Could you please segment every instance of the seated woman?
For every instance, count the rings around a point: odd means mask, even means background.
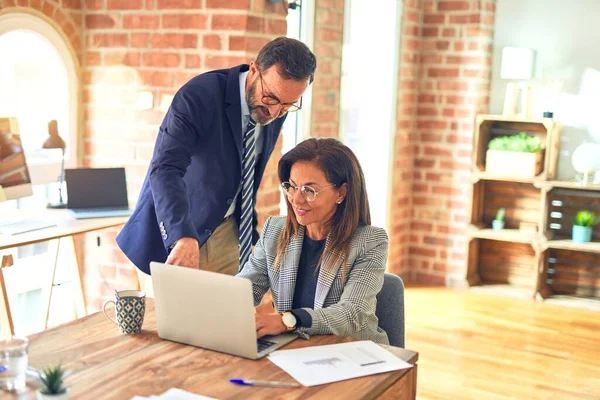
[[[259,304],[267,291],[271,288],[275,309],[262,305],[257,307],[256,320],[257,337],[295,330],[305,337],[311,334],[331,334],[388,344],[387,333],[378,327],[376,314],[376,296],[382,288],[387,257],[388,239],[384,230],[370,225],[370,214],[363,172],[357,159],[351,150],[336,139],[307,139],[284,155],[279,162],[278,173],[282,188],[287,196],[288,216],[271,217],[266,221],[260,238],[251,257],[237,276],[252,280],[255,306]]]

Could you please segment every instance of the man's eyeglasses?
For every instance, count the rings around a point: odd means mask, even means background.
[[[308,202],[312,202],[316,200],[316,196],[323,191],[331,187],[335,187],[335,184],[331,184],[325,187],[319,191],[316,190],[310,186],[304,185],[300,187],[294,185],[289,182],[283,182],[281,185],[283,191],[287,196],[291,198],[295,195],[298,190]]]
[[[297,103],[282,103],[278,98],[269,95],[265,95],[264,89],[265,85],[263,80],[262,73],[258,70],[261,86],[261,90],[262,98],[261,100],[263,104],[271,106],[281,105],[282,111],[287,112],[296,112],[302,108],[302,96]]]

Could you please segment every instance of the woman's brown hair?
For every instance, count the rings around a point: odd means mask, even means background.
[[[329,183],[335,184],[335,188],[340,188],[343,184],[347,184],[347,193],[342,203],[338,205],[331,222],[331,227],[328,235],[323,253],[317,265],[327,269],[342,263],[342,278],[345,274],[345,265],[349,250],[349,245],[354,232],[359,226],[371,224],[370,212],[363,171],[353,151],[337,139],[329,138],[311,138],[300,143],[290,151],[283,155],[278,164],[278,176],[281,183],[289,181],[291,168],[297,162],[311,162],[317,165],[325,174]],[[297,220],[291,203],[287,201],[288,212],[284,230],[279,239],[274,266],[277,268],[292,237],[298,233],[300,226]]]

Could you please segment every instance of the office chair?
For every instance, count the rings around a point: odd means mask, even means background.
[[[379,320],[379,326],[386,331],[391,345],[404,348],[405,344],[405,330],[404,307],[404,285],[402,279],[398,276],[393,274],[385,273],[383,286],[377,297],[376,315]]]

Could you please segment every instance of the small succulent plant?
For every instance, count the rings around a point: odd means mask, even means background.
[[[66,392],[67,388],[63,386],[63,381],[66,376],[66,370],[62,365],[58,364],[58,365],[46,367],[41,375],[41,384],[40,393],[48,395],[62,394]]]
[[[505,208],[500,208],[497,212],[495,219],[497,221],[504,221],[505,212]]]
[[[599,223],[600,219],[597,215],[590,211],[583,210],[576,213],[574,220],[574,225],[579,226],[587,227],[591,227]]]

